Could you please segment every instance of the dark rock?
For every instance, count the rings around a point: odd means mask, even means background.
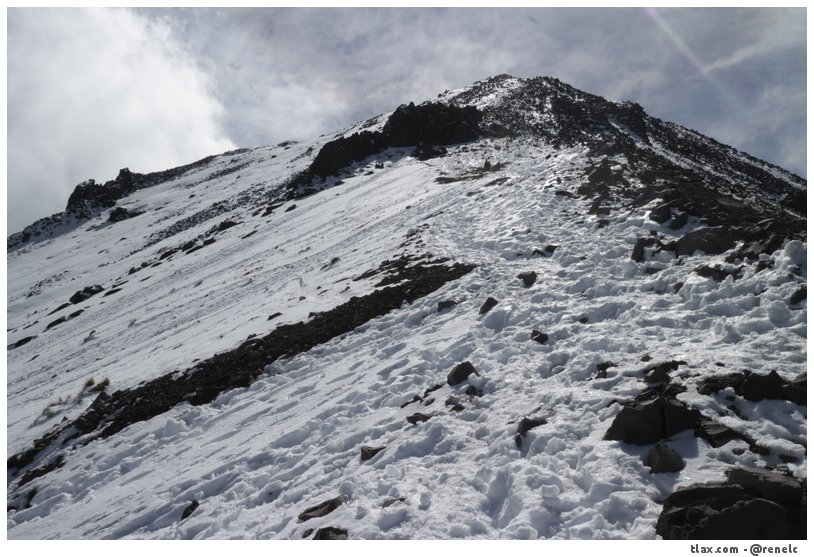
[[[465,361],[455,366],[451,372],[447,375],[447,383],[451,386],[457,385],[467,380],[470,374],[479,375],[471,362]]]
[[[447,151],[445,147],[423,143],[420,143],[415,149],[412,154],[413,157],[422,161],[446,155]]]
[[[458,398],[454,396],[449,396],[445,402],[445,406],[450,406],[452,411],[461,411],[465,409]]]
[[[437,303],[437,311],[440,312],[450,308],[454,307],[459,303],[455,300],[444,300]]]
[[[552,255],[556,250],[559,246],[555,245],[548,245],[545,247],[545,251],[548,255]]]
[[[269,315],[267,320],[269,321],[274,319],[282,315],[282,313],[280,312],[276,312],[270,315]]]
[[[573,198],[574,194],[569,191],[565,190],[559,190],[555,191],[555,196],[562,197]]]
[[[526,287],[530,287],[536,282],[537,278],[537,274],[533,271],[527,271],[517,275],[517,278],[521,279]]]
[[[578,320],[579,323],[584,324],[588,323],[589,319],[587,316],[582,316],[584,317],[580,317]]]
[[[598,378],[602,378],[607,377],[607,370],[611,367],[616,367],[616,364],[610,361],[607,361],[602,363],[596,364],[597,376]]]
[[[709,419],[701,419],[695,430],[695,436],[704,439],[711,446],[715,448],[723,446],[731,441],[739,439],[748,440],[741,434],[724,425]]]
[[[463,107],[438,103],[425,103],[418,106],[411,104],[398,107],[388,119],[382,131],[388,146],[401,147],[424,143],[438,145],[446,145],[476,140],[480,134],[479,125],[482,115],[478,109],[472,106]]]
[[[802,505],[804,500],[804,492],[802,484],[795,478],[773,472],[768,470],[755,468],[735,468],[727,471],[727,483],[739,485],[754,496],[769,500],[784,506],[791,507]]]
[[[789,401],[801,405],[807,405],[807,375],[805,371],[803,373],[784,386],[784,398]]]
[[[348,531],[344,529],[335,527],[325,527],[317,530],[312,540],[348,540]]]
[[[708,228],[700,228],[687,234],[676,242],[676,251],[677,255],[692,255],[697,251],[701,251],[708,255],[720,254],[734,247],[735,243],[734,237],[728,228],[724,227],[712,227]]]
[[[70,302],[67,302],[62,304],[54,310],[47,315],[51,315],[63,309],[72,305]]]
[[[197,500],[193,500],[182,512],[181,520],[185,520],[187,518],[199,507],[199,503]]]
[[[661,368],[657,368],[650,371],[645,374],[644,381],[649,384],[656,383],[666,383],[670,382],[671,378],[668,372]]]
[[[524,434],[534,428],[547,423],[545,419],[541,418],[534,419],[525,417],[517,424],[516,433],[514,439],[517,447],[521,447]]]
[[[67,321],[69,317],[65,316],[63,316],[49,323],[45,328],[46,331],[53,327],[61,324]]]
[[[731,276],[736,279],[741,275],[742,267],[735,269],[725,269],[718,265],[711,267],[707,265],[703,265],[696,268],[694,271],[700,276],[708,278],[712,278],[717,282],[721,282],[729,276]]]
[[[217,227],[216,231],[218,232],[222,232],[230,228],[238,225],[239,223],[229,220],[225,220],[217,225]]]
[[[689,213],[681,211],[677,211],[670,223],[669,227],[674,230],[678,230],[684,227],[688,223],[689,217]]]
[[[391,506],[399,502],[403,502],[402,503],[406,501],[406,497],[400,497],[396,498],[389,498],[385,500],[382,504],[382,508],[386,508]]]
[[[286,208],[284,212],[288,212],[292,211],[297,208],[296,204],[293,204]]]
[[[18,348],[37,338],[36,336],[30,336],[21,339],[12,344],[8,345],[7,349],[10,350]]]
[[[498,301],[492,297],[488,297],[487,299],[480,308],[479,313],[482,315],[487,313],[497,305]]]
[[[799,304],[806,299],[807,292],[806,291],[806,285],[803,285],[790,296],[789,303],[791,305],[795,305]]]
[[[466,395],[472,397],[481,397],[485,394],[482,390],[478,388],[473,385],[469,385],[466,389],[465,392]]]
[[[658,441],[648,452],[643,459],[643,463],[651,469],[651,473],[672,473],[677,472],[685,468],[686,464],[682,457],[674,450],[668,446],[662,441]]]
[[[436,384],[426,389],[423,396],[426,397],[431,393],[437,390],[442,388],[444,386],[441,384]]]
[[[657,242],[656,238],[650,237],[645,237],[643,238],[639,238],[634,246],[631,256],[631,260],[638,262],[644,262],[645,258],[645,248],[653,245]]]
[[[119,292],[123,289],[120,288],[114,288],[114,289],[107,291],[103,296],[103,297],[107,297]]]
[[[338,508],[348,500],[346,496],[341,495],[308,508],[298,515],[299,522],[303,522],[315,518],[325,516]]]
[[[360,447],[361,459],[362,462],[372,459],[375,455],[382,451],[387,447],[383,446],[379,447],[365,446]]]
[[[669,203],[664,203],[653,209],[650,212],[649,218],[655,222],[662,224],[671,219],[671,210],[672,202],[667,202]]]
[[[94,285],[83,288],[81,291],[77,291],[69,300],[71,304],[77,304],[82,302],[104,290],[103,286],[97,285]]]
[[[416,425],[428,420],[433,416],[420,413],[416,413],[406,418],[409,424]]]
[[[549,339],[548,335],[539,331],[535,329],[531,333],[531,337],[530,335],[531,340],[535,341],[543,345]]]
[[[143,212],[137,211],[131,211],[123,207],[116,207],[110,211],[108,220],[112,222],[119,222],[143,214]]]
[[[696,388],[699,394],[709,395],[729,387],[737,390],[745,378],[745,375],[741,373],[734,373],[720,376],[715,376],[703,379],[696,384]]]
[[[607,440],[617,440],[627,443],[638,445],[647,445],[669,437],[681,431],[695,428],[701,417],[700,412],[687,406],[679,401],[658,395],[655,399],[642,402],[635,402],[623,408],[616,417],[603,438]]]
[[[657,522],[656,533],[666,539],[705,539],[716,540],[735,539],[739,540],[756,539],[800,539],[799,532],[795,531],[789,520],[789,512],[783,507],[771,501],[753,497],[742,486],[719,483],[717,484],[696,484],[678,489],[666,499],[663,510]]]
[[[642,362],[648,362],[652,360],[652,358],[651,356],[646,354],[647,355],[642,356],[640,360]]]
[[[736,390],[737,393],[748,400],[755,402],[767,399],[783,399],[785,383],[776,371],[772,370],[768,375],[760,375],[753,373],[747,374],[744,380]]]
[[[410,400],[405,402],[400,405],[400,408],[404,408],[410,404],[417,402],[421,402],[423,399],[418,395],[414,395],[414,397]]]
[[[387,145],[385,138],[382,133],[378,132],[363,131],[349,136],[330,141],[322,147],[309,168],[314,175],[323,178],[335,174],[343,168],[348,166],[354,162],[362,160],[385,149]]]

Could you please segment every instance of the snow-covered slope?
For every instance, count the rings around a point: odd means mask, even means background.
[[[728,469],[765,466],[802,481],[806,476],[806,242],[802,180],[691,132],[647,117],[633,105],[609,103],[550,79],[524,80],[501,76],[442,96],[441,101],[482,109],[481,134],[426,158],[410,147],[387,145],[324,180],[309,175],[310,163],[331,138],[227,153],[126,189],[115,202],[130,218],[109,221],[109,205],[85,204],[86,213],[8,240],[8,538],[293,538],[340,535],[356,538],[654,538],[666,497],[683,485],[722,481]],[[693,426],[664,432],[664,440],[687,464],[681,471],[653,473],[642,461],[656,443],[608,434],[635,399],[664,401],[693,414]],[[386,133],[387,114],[340,133]],[[477,371],[458,383],[447,375],[465,361]],[[774,371],[777,385],[750,390],[749,383]],[[690,242],[711,229],[716,241]],[[384,448],[368,460],[362,447]]]

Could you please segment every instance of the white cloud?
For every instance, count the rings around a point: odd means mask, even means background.
[[[103,181],[115,177],[118,169],[127,166],[132,170],[144,172],[160,170],[232,148],[234,143],[222,132],[223,107],[213,96],[206,76],[169,33],[168,27],[123,9],[9,9],[8,22],[8,233],[19,230],[34,220],[63,209],[74,184],[91,177]]]

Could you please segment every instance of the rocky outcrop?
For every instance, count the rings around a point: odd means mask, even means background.
[[[762,540],[805,539],[806,535],[804,483],[793,477],[766,470],[751,468],[736,468],[727,472],[727,482],[696,484],[678,489],[666,499],[657,523],[657,534],[666,539],[700,540],[705,539],[758,539]]]

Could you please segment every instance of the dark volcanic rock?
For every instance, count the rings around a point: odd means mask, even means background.
[[[103,291],[105,289],[99,285],[93,285],[84,288],[81,291],[77,291],[69,300],[71,304],[78,304]]]
[[[342,528],[332,527],[325,527],[317,530],[312,540],[348,540],[348,531]]]
[[[617,440],[627,443],[638,445],[647,445],[669,437],[678,432],[695,428],[701,417],[700,412],[687,406],[679,401],[662,396],[658,396],[652,400],[632,403],[621,410],[604,436],[605,440]]]
[[[701,251],[708,255],[720,254],[734,247],[735,243],[734,237],[728,228],[721,226],[722,227],[700,228],[687,234],[676,242],[676,251],[677,255],[692,255],[697,251]]]
[[[539,418],[534,419],[532,418],[524,417],[517,425],[516,433],[514,439],[517,447],[521,447],[524,435],[529,431],[534,428],[547,423],[545,419]]]
[[[648,452],[643,459],[643,463],[651,469],[651,473],[670,473],[677,472],[685,468],[686,464],[682,458],[677,452],[666,445],[663,441],[658,441]]]
[[[646,383],[670,382],[670,376],[668,372],[676,370],[681,365],[686,365],[686,361],[680,361],[673,360],[649,366],[644,370],[645,378]]]
[[[412,425],[416,425],[423,422],[428,420],[433,416],[420,413],[416,413],[407,417],[406,420]]]
[[[536,282],[537,278],[537,274],[533,271],[528,271],[517,274],[517,278],[521,279],[525,287],[530,287]]]
[[[116,207],[112,209],[109,215],[108,220],[112,222],[119,222],[143,214],[143,212],[137,211],[131,211],[126,208],[122,207]]]
[[[785,382],[774,370],[767,375],[760,375],[753,373],[748,374],[740,385],[736,392],[748,400],[753,401],[758,401],[766,399],[783,399]]]
[[[471,362],[465,361],[455,366],[451,372],[447,375],[447,383],[452,386],[457,385],[467,380],[470,374],[479,375]]]
[[[631,260],[638,262],[644,262],[645,258],[645,248],[653,245],[657,242],[656,238],[650,237],[643,238],[639,238],[636,243],[633,249],[631,256]]]
[[[388,145],[398,147],[417,145],[421,143],[437,145],[446,145],[476,140],[479,136],[479,125],[482,115],[478,109],[473,106],[462,107],[437,103],[426,103],[417,106],[412,103],[398,107],[391,115],[383,128],[383,134]]]
[[[805,284],[797,290],[792,294],[789,300],[790,305],[795,305],[799,304],[806,299],[807,292]]]
[[[423,143],[420,143],[415,149],[412,154],[413,157],[422,161],[446,155],[447,151],[445,147]]]
[[[37,338],[36,336],[30,336],[21,339],[12,344],[8,345],[7,349],[10,350],[18,348]]]
[[[678,489],[665,500],[664,507],[657,523],[657,533],[665,539],[805,539],[806,533],[804,486],[799,480],[770,471],[751,468],[739,468],[727,471],[727,482],[696,484]]]
[[[360,447],[361,459],[362,462],[372,459],[375,455],[387,448],[383,446],[379,447],[365,446]]]
[[[325,516],[338,508],[345,502],[348,500],[346,496],[341,495],[308,508],[297,516],[299,521],[303,522],[315,518]]]
[[[199,503],[197,500],[193,500],[184,510],[182,513],[181,520],[185,520],[187,518],[199,507]]]
[[[749,442],[750,440],[743,435],[722,424],[709,419],[701,419],[695,430],[695,436],[704,439],[709,445],[716,448],[723,446],[733,440],[741,439]]]
[[[453,307],[457,305],[459,303],[455,300],[444,300],[437,303],[437,311],[440,312]]]
[[[488,297],[487,299],[480,308],[479,313],[482,315],[487,313],[497,305],[498,301],[492,297]]]
[[[545,344],[550,337],[546,334],[541,332],[535,329],[531,332],[530,339],[541,344]]]
[[[339,170],[355,162],[384,150],[387,146],[385,138],[380,132],[363,131],[328,142],[322,147],[309,168],[315,175],[323,178],[334,174]]]

